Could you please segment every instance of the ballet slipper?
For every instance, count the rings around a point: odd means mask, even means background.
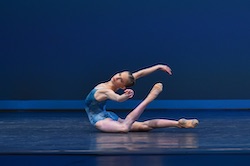
[[[192,119],[188,120],[183,118],[179,120],[178,119],[179,125],[181,128],[192,128],[196,127],[199,123],[200,122],[196,119]]]

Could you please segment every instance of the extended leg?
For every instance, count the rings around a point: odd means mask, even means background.
[[[132,126],[131,131],[149,131],[156,128],[165,128],[170,127],[187,128],[194,128],[199,123],[197,119],[191,119],[189,120],[185,119],[181,119],[177,121],[173,120],[163,119],[152,119],[154,120],[149,120],[142,122],[134,122]]]

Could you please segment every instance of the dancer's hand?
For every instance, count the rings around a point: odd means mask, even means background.
[[[132,98],[134,95],[134,91],[131,89],[125,89],[124,92],[127,96],[128,95],[129,98]]]
[[[164,71],[168,73],[170,75],[172,75],[172,71],[170,67],[166,65],[159,65],[159,69]]]

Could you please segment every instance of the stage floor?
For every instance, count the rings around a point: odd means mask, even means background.
[[[146,110],[139,120],[144,120],[154,118],[166,118],[170,119],[189,118],[195,118],[199,119],[200,123],[196,128],[192,129],[167,128],[154,130],[149,132],[131,132],[126,134],[118,133],[102,133],[91,126],[84,111],[76,111],[72,110],[62,111],[35,110],[33,111],[0,111],[0,165],[19,165],[26,162],[30,165],[83,165],[87,163],[91,165],[98,165],[119,163],[119,165],[134,165],[141,164],[148,165],[158,163],[155,165],[174,165],[183,164],[198,165],[215,164],[219,162],[229,165],[250,163],[250,110]],[[115,111],[119,115],[123,117],[127,114],[127,110]]]

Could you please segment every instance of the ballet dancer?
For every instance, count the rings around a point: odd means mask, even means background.
[[[172,75],[171,68],[166,65],[161,64],[157,64],[140,70],[133,73],[126,71],[120,72],[111,77],[109,81],[101,83],[94,87],[87,96],[85,100],[85,109],[89,119],[92,125],[93,125],[98,129],[103,132],[113,132],[126,133],[130,131],[149,131],[156,128],[176,127],[181,128],[193,128],[199,123],[197,119],[192,119],[188,120],[183,118],[178,120],[158,119],[154,119],[141,122],[137,121],[149,103],[153,101],[162,91],[163,87],[162,83],[156,83],[143,101],[134,109],[123,119],[118,116],[113,112],[106,110],[106,101],[111,100],[119,102],[125,101],[133,97],[134,93],[133,89],[126,89],[129,87],[133,86],[136,80],[140,78],[150,74],[158,70],[164,71],[170,75]],[[124,90],[123,94],[115,93],[120,89]]]

